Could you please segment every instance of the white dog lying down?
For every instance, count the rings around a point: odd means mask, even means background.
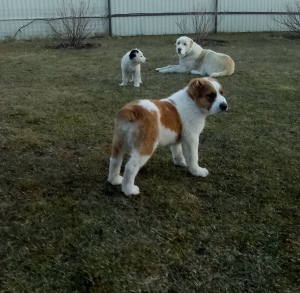
[[[216,77],[230,75],[234,73],[234,69],[235,65],[231,57],[227,55],[209,50],[204,49],[188,37],[184,36],[178,38],[176,42],[176,51],[178,55],[179,59],[179,65],[171,65],[164,67],[155,69],[162,73],[178,72],[181,73],[186,72],[190,72],[193,74],[199,74],[205,76]]]
[[[112,152],[110,160],[109,174],[108,181],[114,185],[122,184],[122,190],[126,195],[139,194],[139,190],[138,186],[134,185],[135,178],[139,170],[149,159],[159,144],[160,145],[170,147],[175,165],[188,166],[189,170],[193,175],[204,177],[208,175],[208,170],[198,165],[198,152],[199,136],[203,129],[207,115],[216,113],[228,110],[227,102],[223,95],[223,91],[222,87],[215,79],[209,78],[197,78],[190,81],[189,86],[172,95],[168,98],[160,100],[140,100],[129,103],[117,112],[115,122],[115,130],[112,145]],[[131,156],[125,167],[124,177],[120,176],[120,170],[123,158],[125,152],[129,152]]]
[[[134,87],[139,87],[142,82],[141,79],[141,68],[140,64],[146,62],[146,59],[141,51],[137,49],[133,49],[125,54],[122,59],[121,63],[122,77],[122,81],[121,86],[125,86],[128,82],[129,80],[134,82]]]

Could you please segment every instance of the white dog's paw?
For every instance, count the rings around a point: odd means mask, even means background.
[[[159,71],[163,68],[157,68],[154,70]]]
[[[187,166],[186,162],[184,157],[179,157],[181,158],[174,158],[173,160],[175,165],[180,166]]]
[[[108,178],[108,181],[113,185],[121,185],[123,180],[123,177],[119,175],[113,178]]]
[[[136,195],[140,193],[139,187],[135,185],[128,187],[122,187],[122,192],[123,190],[124,194],[128,196],[129,195]]]
[[[203,73],[197,70],[193,70],[192,69],[191,74],[204,75]]]
[[[127,85],[122,82],[122,83],[118,85],[123,86]]]
[[[198,167],[197,169],[193,169],[189,171],[195,176],[206,177],[209,173],[209,171],[205,168]]]
[[[135,82],[134,87],[140,87],[140,84],[136,84]]]

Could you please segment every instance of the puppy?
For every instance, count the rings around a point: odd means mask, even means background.
[[[184,36],[178,38],[176,42],[176,51],[178,55],[179,59],[179,65],[170,65],[160,68],[155,69],[162,73],[167,73],[176,72],[180,73],[189,72],[193,74],[197,74],[205,76],[216,77],[230,75],[234,73],[235,66],[234,62],[230,56],[220,53],[209,50],[204,49],[188,37]]]
[[[139,170],[149,159],[158,145],[165,146],[169,146],[172,153],[173,160],[175,165],[188,166],[190,172],[196,176],[206,177],[208,174],[208,169],[198,166],[198,152],[199,136],[203,129],[207,115],[225,111],[228,109],[227,102],[223,95],[223,91],[222,87],[217,80],[209,78],[197,78],[190,81],[188,86],[172,95],[168,98],[160,100],[140,100],[129,103],[117,112],[115,122],[115,130],[112,145],[108,181],[114,185],[122,184],[122,190],[126,195],[139,194],[139,190],[138,186],[134,185],[135,178]],[[124,177],[120,176],[120,172],[123,156],[125,152],[129,152],[131,156],[125,167]]]
[[[121,63],[122,77],[122,82],[119,86],[125,86],[128,82],[129,80],[134,82],[134,87],[139,87],[142,82],[141,79],[141,68],[140,64],[146,62],[146,59],[141,51],[137,49],[133,49],[125,54],[122,59]]]

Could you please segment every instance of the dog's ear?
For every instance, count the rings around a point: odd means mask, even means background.
[[[190,45],[190,47],[192,47],[194,42],[195,41],[191,40]]]
[[[136,55],[139,51],[136,49],[135,49],[130,52],[129,57],[131,60],[136,57]]]
[[[188,86],[188,94],[194,101],[196,97],[198,97],[199,90],[200,91],[203,87],[204,85],[202,79],[200,78],[196,78],[191,80]]]
[[[193,88],[197,90],[201,89],[203,86],[203,82],[201,78],[194,78],[196,79],[192,79],[189,84],[189,88],[191,86]]]

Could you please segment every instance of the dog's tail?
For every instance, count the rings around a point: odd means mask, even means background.
[[[133,129],[135,124],[134,122],[139,119],[140,114],[139,109],[137,102],[131,102],[122,108],[116,113],[114,135],[112,145],[112,153],[111,157],[115,158],[122,154],[128,146],[132,144],[131,137],[132,131],[129,129]]]
[[[116,115],[116,122],[121,121],[125,121],[132,122],[136,121],[139,117],[140,116],[139,109],[136,102],[131,102],[118,111]]]

